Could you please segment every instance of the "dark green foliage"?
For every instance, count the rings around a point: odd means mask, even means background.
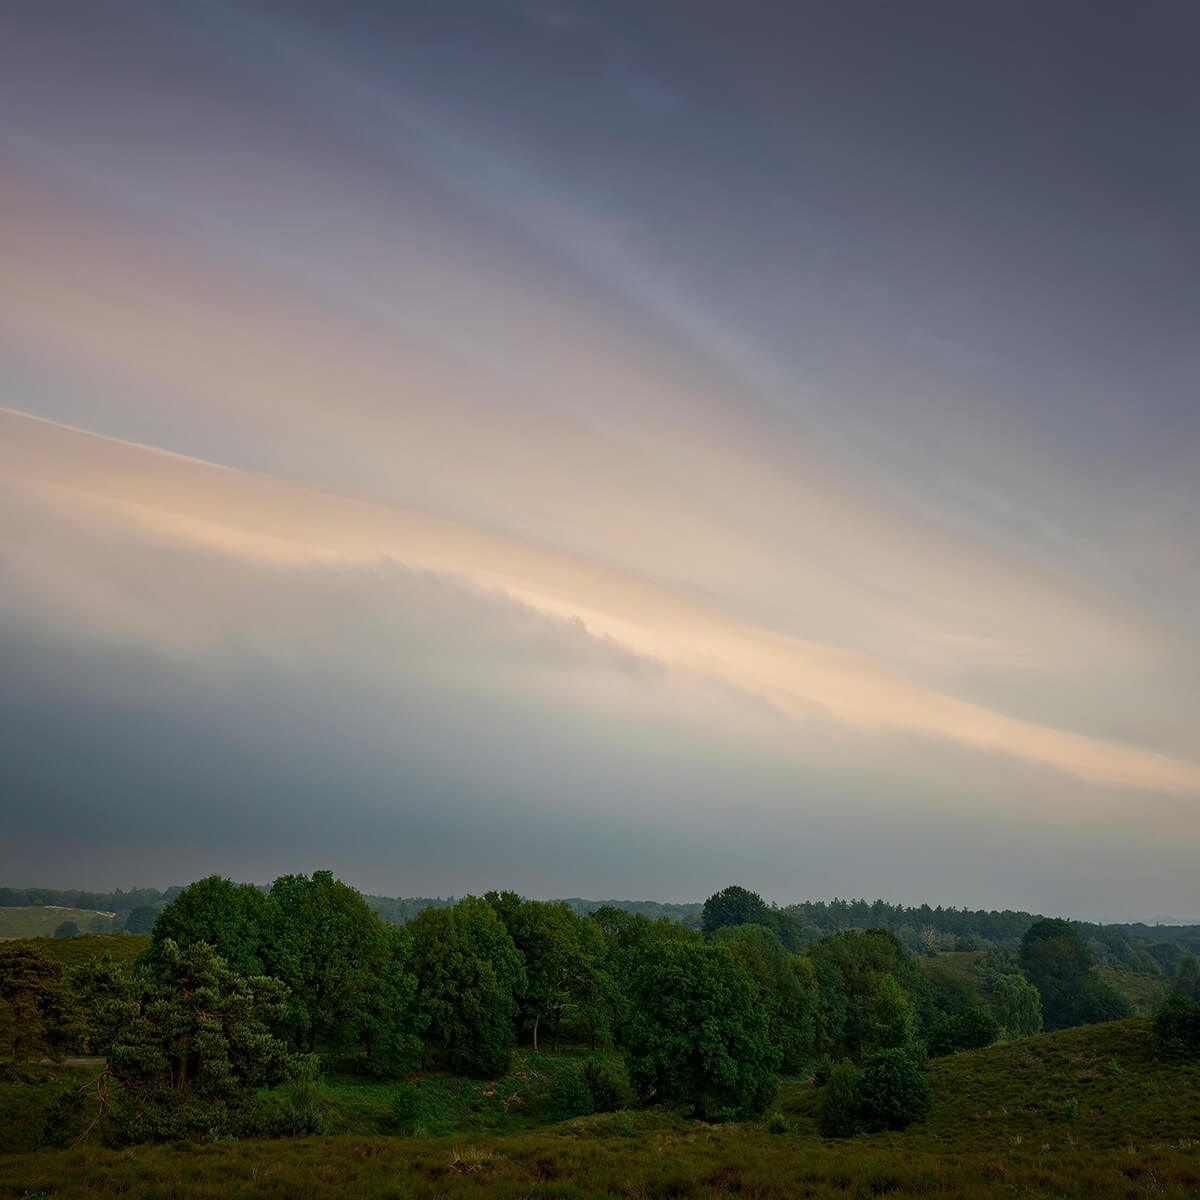
[[[986,1047],[996,1040],[1000,1031],[1000,1024],[986,1009],[976,1006],[961,1014],[942,1014],[935,1021],[929,1032],[927,1039],[929,1054],[935,1056],[950,1054],[963,1050]]]
[[[565,1023],[592,1039],[607,1038],[613,1007],[615,984],[607,968],[607,946],[600,926],[576,914],[567,904],[525,900],[512,891],[488,893],[486,897],[501,919],[523,959],[526,983],[518,1002],[520,1031],[530,1037],[534,1050],[539,1049],[539,1034],[548,1035],[551,1052],[555,1052]]]
[[[153,971],[161,968],[166,941],[185,948],[199,942],[210,944],[235,973],[249,977],[275,973],[281,924],[278,910],[260,889],[250,884],[238,884],[214,874],[184,887],[172,902],[155,915],[151,945],[143,961]],[[131,923],[141,910],[136,910],[130,916]]]
[[[728,948],[753,981],[761,1004],[767,1012],[771,1039],[780,1054],[780,1069],[786,1074],[797,1074],[812,1057],[814,1041],[814,1021],[817,998],[816,977],[810,962],[788,952],[770,929],[760,925],[726,926],[716,931],[712,941]]]
[[[757,893],[735,885],[713,894],[705,902],[701,919],[701,928],[706,936],[711,936],[719,929],[736,926],[757,925],[770,929],[789,950],[797,950],[800,946],[799,928],[790,914],[768,905]]]
[[[698,1116],[714,1120],[741,1119],[762,1114],[777,1089],[778,1050],[770,1042],[768,1020],[749,977],[725,947],[667,942],[645,958],[632,983],[633,1016],[626,1049],[627,1072],[634,1091],[644,1102],[691,1106]]]
[[[210,1140],[265,1132],[268,1124],[256,1091],[284,1080],[288,1066],[287,1048],[268,1031],[268,1022],[279,1015],[285,988],[277,981],[263,977],[248,979],[231,972],[211,946],[201,942],[182,950],[169,940],[162,944],[156,972],[127,974],[104,959],[76,969],[73,982],[86,1004],[92,1050],[106,1056],[107,1065],[90,1090],[109,1136],[121,1141]]]
[[[840,1005],[843,1014],[839,1027],[831,1028],[834,1039],[818,1048],[824,1052],[859,1060],[872,1048],[879,1045],[878,1038],[896,1039],[909,1026],[910,1012],[908,1002],[926,987],[925,977],[917,959],[907,953],[895,935],[885,930],[874,929],[863,932],[851,931],[838,934],[810,946],[806,952],[814,964],[824,1003]],[[883,979],[891,975],[899,990],[898,995]],[[887,990],[887,1003],[881,1004],[881,987]]]
[[[1179,1059],[1200,1058],[1200,1003],[1188,1000],[1178,994],[1169,995],[1153,1021],[1152,1027],[1157,1051],[1161,1057]]]
[[[594,1110],[594,1103],[591,1092],[584,1077],[579,1063],[571,1059],[562,1059],[553,1063],[550,1070],[550,1083],[544,1106],[545,1115],[552,1121],[560,1121],[591,1114]]]
[[[0,949],[0,997],[7,1009],[8,1024],[12,1032],[12,1058],[17,1064],[35,1058],[55,1057],[74,1032],[74,1012],[67,993],[65,972],[60,964],[51,960],[27,943],[14,943]]]
[[[56,927],[54,934],[55,938],[66,937],[73,937],[80,935],[80,930],[76,922],[72,920],[65,920]]]
[[[486,900],[468,896],[449,908],[426,908],[405,927],[412,941],[411,969],[418,981],[416,1007],[428,1024],[427,1043],[453,1069],[472,1076],[497,1077],[509,1070],[518,1006],[517,997],[525,991],[525,974],[520,954],[496,912]]]
[[[990,999],[993,1012],[1002,1028],[1006,1030],[1010,1037],[1027,1037],[1041,1032],[1043,1021],[1040,992],[1020,974],[1000,974],[993,979]]]
[[[858,1087],[859,1111],[870,1128],[901,1129],[928,1113],[932,1105],[932,1094],[926,1081],[908,1054],[903,1049],[886,1049],[871,1055],[864,1065]]]
[[[1085,981],[1075,998],[1072,1010],[1074,1024],[1089,1024],[1126,1019],[1134,1015],[1135,1011],[1133,1004],[1112,986],[1092,974]]]
[[[1022,940],[1019,958],[1022,969],[1041,995],[1044,1021],[1047,1029],[1065,1028],[1077,1023],[1078,999],[1093,964],[1092,954],[1075,928],[1062,919],[1042,919],[1030,926]]]
[[[602,1059],[588,1059],[581,1066],[581,1075],[592,1099],[592,1110],[597,1113],[613,1112],[628,1107],[632,1099],[628,1085],[619,1071],[613,1064]]]
[[[282,876],[273,883],[268,901],[277,908],[278,934],[271,952],[275,974],[289,987],[284,1022],[296,1047],[310,1053],[319,1048],[342,1054],[364,1053],[364,1066],[381,1075],[397,1074],[415,1065],[420,1055],[419,1023],[414,1003],[417,984],[407,965],[411,937],[407,932],[380,921],[356,890],[334,878],[328,870],[312,874]]]
[[[301,1055],[295,1057],[289,1065],[288,1080],[281,1103],[276,1111],[272,1132],[285,1136],[307,1136],[324,1133],[325,1124],[320,1085],[321,1074],[320,1061],[316,1055]]]
[[[156,905],[138,905],[129,912],[124,924],[124,931],[133,934],[148,934],[153,932],[161,907]]]
[[[826,1137],[850,1137],[855,1132],[859,1105],[859,1071],[848,1059],[832,1067],[822,1094],[819,1121],[820,1133]]]

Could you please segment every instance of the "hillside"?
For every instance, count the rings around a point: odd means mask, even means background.
[[[20,938],[51,938],[62,921],[73,921],[82,934],[88,932],[90,923],[98,917],[110,922],[115,913],[98,910],[51,905],[40,906],[0,907],[0,940],[10,940]]]
[[[1016,1196],[1094,1200],[1105,1197],[1189,1199],[1200,1193],[1200,1146],[1195,1113],[1200,1110],[1200,1064],[1166,1065],[1153,1059],[1147,1023],[1135,1020],[1052,1033],[936,1061],[929,1070],[936,1106],[927,1120],[906,1130],[831,1142],[816,1135],[818,1094],[809,1081],[785,1084],[775,1120],[714,1127],[659,1109],[582,1118],[506,1136],[467,1128],[438,1137],[387,1137],[388,1105],[383,1084],[372,1107],[358,1110],[355,1135],[111,1151],[91,1146],[0,1157],[0,1195],[72,1198],[113,1196],[242,1197],[301,1195],[315,1197],[425,1195],[488,1197],[719,1197],[737,1194],[771,1200],[801,1195],[817,1200],[848,1196],[996,1200]],[[340,1083],[324,1085],[331,1117],[338,1117]],[[479,1088],[483,1098],[520,1084],[515,1077]]]

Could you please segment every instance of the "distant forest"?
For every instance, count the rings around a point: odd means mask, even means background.
[[[1014,954],[1027,930],[1045,915],[1020,911],[893,905],[879,899],[835,899],[828,901],[808,901],[771,909],[775,931],[785,946],[796,951],[839,931],[884,929],[894,933],[907,950],[919,953],[959,950],[997,950]],[[1071,921],[1100,965],[1116,966],[1151,975],[1171,975],[1186,955],[1200,956],[1200,925],[1103,924]],[[160,910],[180,895],[182,887],[104,892],[68,889],[0,887],[0,907],[56,906],[114,913],[107,931],[149,933]],[[666,918],[693,929],[700,929],[704,902],[675,904],[641,900],[591,900],[575,897],[563,900],[576,915],[586,916],[607,906],[654,920]],[[365,894],[364,899],[383,921],[402,926],[426,908],[453,907],[457,897],[388,897]]]

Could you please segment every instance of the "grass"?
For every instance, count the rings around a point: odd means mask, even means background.
[[[422,1137],[380,1137],[397,1086],[336,1078],[326,1080],[325,1097],[333,1137],[107,1150],[94,1147],[0,1155],[0,1198],[208,1197],[384,1197],[609,1198],[727,1197],[914,1200],[918,1197],[1049,1200],[1192,1198],[1200,1193],[1200,1064],[1170,1065],[1154,1060],[1146,1022],[1135,1020],[1049,1034],[935,1061],[928,1072],[936,1103],[929,1119],[904,1131],[829,1142],[816,1134],[817,1092],[806,1079],[785,1082],[776,1107],[783,1120],[713,1127],[661,1109],[607,1114],[538,1127],[536,1112],[550,1056],[520,1055],[510,1076],[486,1084],[425,1075],[416,1081],[429,1120]]]
[[[113,913],[55,906],[30,906],[26,907],[0,907],[0,940],[51,937],[60,924],[67,920],[74,921],[81,931],[86,932],[90,921],[97,916],[112,918]]]

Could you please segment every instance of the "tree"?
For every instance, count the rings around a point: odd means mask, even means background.
[[[56,928],[53,935],[55,938],[72,937],[78,936],[80,933],[79,927],[75,921],[68,919],[60,923]]]
[[[1152,1027],[1158,1054],[1164,1058],[1200,1058],[1200,1003],[1189,1001],[1177,993],[1170,993],[1155,1017]]]
[[[873,1000],[871,1044],[878,1049],[898,1048],[911,1051],[917,1041],[915,1005],[892,974],[886,972],[879,981]]]
[[[880,1050],[866,1060],[859,1083],[860,1111],[873,1128],[901,1129],[926,1114],[932,1106],[932,1096],[927,1083],[906,1052],[898,1048]]]
[[[705,935],[710,938],[719,928],[752,924],[761,925],[772,930],[787,949],[795,951],[800,948],[799,927],[791,914],[767,905],[759,894],[733,884],[705,900],[700,927]]]
[[[487,893],[486,898],[501,919],[523,959],[527,983],[519,1000],[519,1024],[531,1037],[534,1051],[539,1049],[539,1029],[549,1032],[551,1052],[556,1051],[563,1022],[570,1017],[579,1018],[593,1036],[606,1027],[612,981],[606,970],[604,937],[598,926],[573,912],[565,902],[556,903],[524,900],[513,891]]]
[[[160,911],[159,907],[148,905],[140,905],[133,908],[126,918],[124,925],[124,931],[133,934],[143,934],[152,933]]]
[[[812,1056],[814,1040],[814,1012],[816,1004],[816,977],[810,962],[788,952],[773,932],[761,925],[723,926],[713,936],[714,943],[727,947],[753,981],[761,1004],[767,1013],[771,1040],[780,1052],[780,1069],[787,1074],[797,1074]]]
[[[1076,1023],[1078,999],[1093,965],[1092,954],[1077,931],[1066,921],[1054,917],[1033,922],[1023,937],[1019,957],[1020,966],[1040,993],[1045,1026],[1050,1030],[1068,1027]]]
[[[286,1046],[269,1032],[268,1023],[280,1013],[285,987],[267,977],[246,978],[231,971],[212,946],[199,941],[183,950],[170,940],[163,943],[155,974],[141,968],[130,974],[103,960],[91,960],[72,974],[89,1016],[89,1046],[106,1057],[105,1067],[81,1092],[95,1097],[98,1117],[120,1141],[209,1140],[260,1133],[266,1130],[258,1090],[284,1081],[290,1063]]]
[[[334,878],[330,871],[316,871],[311,878],[304,875],[281,876],[272,884],[269,899],[277,911],[279,932],[271,952],[275,973],[289,988],[284,1021],[296,1047],[310,1054],[319,1047],[344,1053],[365,1050],[367,1066],[381,1074],[394,1074],[410,1065],[419,1056],[418,1021],[414,1004],[417,982],[406,965],[412,940],[408,933],[380,921],[357,890]]]
[[[747,973],[724,946],[666,943],[645,958],[633,980],[631,995],[633,1014],[626,1050],[627,1073],[634,1090],[645,1103],[689,1104],[697,1115],[707,1119],[743,1119],[761,1114],[776,1094],[779,1053],[770,1040],[768,1019]]]
[[[824,1137],[850,1137],[855,1131],[859,1100],[859,1071],[850,1060],[844,1060],[833,1067],[822,1095],[819,1123],[820,1131]]]
[[[187,886],[155,916],[151,945],[142,958],[152,971],[162,964],[163,946],[169,940],[182,949],[202,941],[211,945],[235,973],[250,977],[273,973],[278,959],[281,924],[279,911],[266,894],[253,884],[236,884],[227,878],[214,874]],[[144,909],[134,909],[126,926],[131,932],[134,919]]]
[[[17,944],[0,948],[0,997],[11,1009],[13,1061],[19,1063],[34,1058],[55,1057],[72,1032],[72,1010],[66,990],[66,977],[62,967],[31,947]]]
[[[518,997],[527,986],[521,955],[493,908],[485,899],[468,896],[449,908],[425,908],[406,927],[412,938],[411,967],[418,981],[415,1004],[428,1025],[426,1041],[454,1070],[477,1077],[497,1077],[510,1069]]]
[[[1041,1032],[1043,1021],[1040,992],[1027,980],[1018,974],[1004,974],[996,977],[992,983],[991,1003],[994,1014],[1002,1027],[1011,1038],[1029,1037]]]

